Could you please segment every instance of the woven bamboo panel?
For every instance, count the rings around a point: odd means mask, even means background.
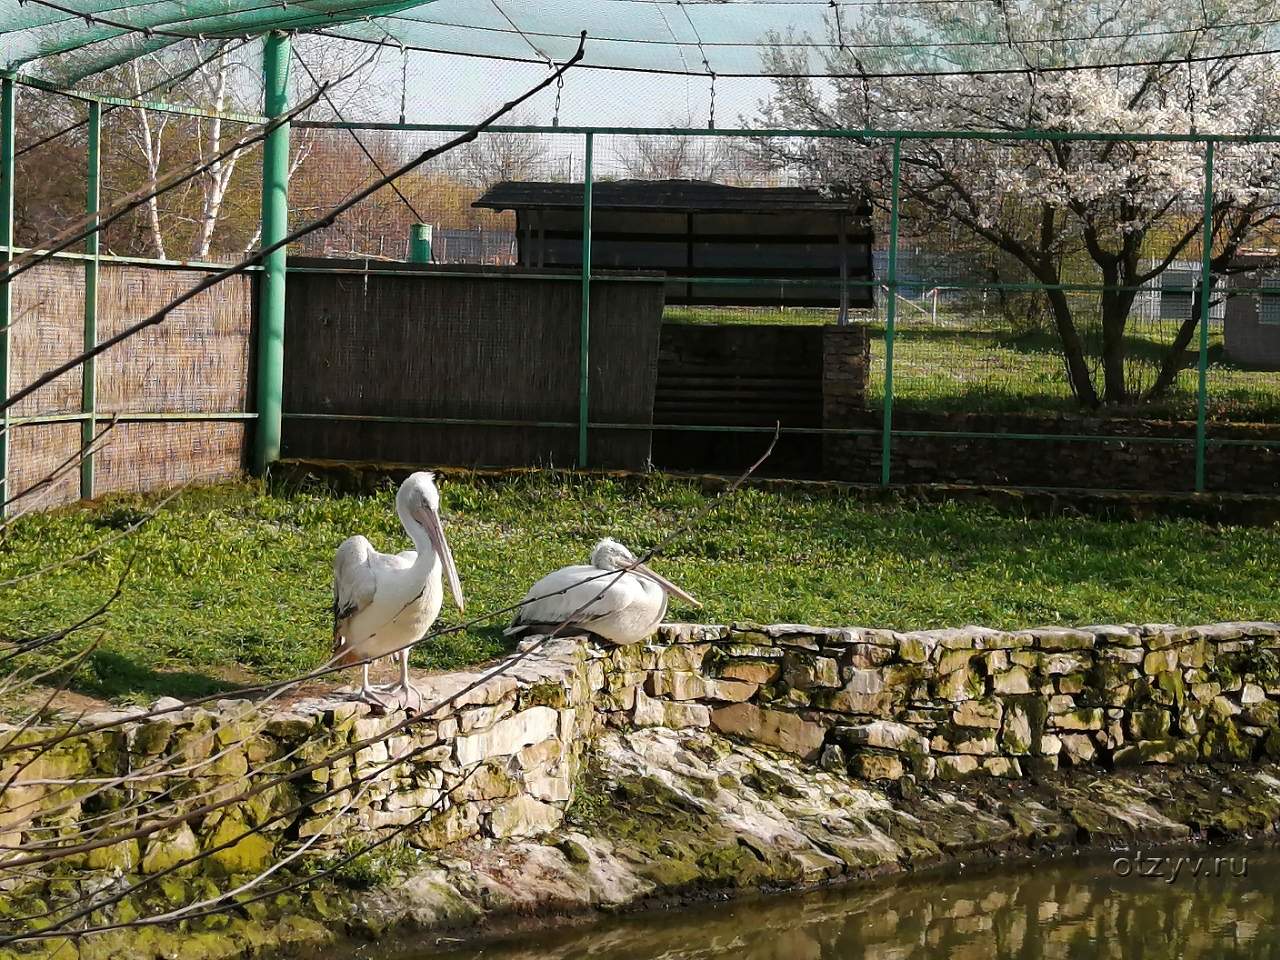
[[[252,320],[252,282],[249,276],[232,277],[177,308],[164,322],[142,331],[98,358],[98,408],[105,412],[228,412],[245,410],[248,396],[250,335]],[[104,340],[180,295],[207,275],[200,270],[166,269],[106,263],[102,272],[99,296],[99,334]]]
[[[50,261],[26,272],[15,281],[12,314],[16,321],[11,331],[11,389],[15,391],[25,386],[49,369],[74,357],[81,351],[83,342],[84,282],[84,264],[70,261]],[[14,405],[13,416],[75,412],[80,410],[81,378],[77,368]]]
[[[577,423],[581,286],[577,279],[521,279],[495,269],[486,276],[450,276],[448,267],[396,275],[350,276],[295,272],[289,276],[284,405],[286,412]],[[465,465],[571,465],[576,458],[577,429],[399,424],[285,419],[284,444],[286,456]],[[591,286],[590,417],[597,422],[650,424],[662,303],[661,284],[599,280]],[[642,468],[649,456],[648,430],[592,431],[590,456],[593,465]]]
[[[238,412],[247,409],[253,306],[252,279],[236,276],[178,308],[166,321],[134,336],[98,357],[98,412],[104,417],[113,412]],[[190,481],[212,481],[237,475],[242,467],[246,428],[242,422],[147,422],[119,424],[95,456],[96,493],[157,490]],[[25,274],[16,284],[14,316],[20,317],[12,336],[13,386],[17,388],[82,351],[85,266],[77,261],[51,261]],[[205,277],[206,271],[108,263],[101,264],[98,306],[98,336],[103,340],[152,313]],[[79,449],[79,424],[26,425],[16,428],[11,453],[11,489],[16,492],[36,483]],[[79,369],[28,397],[15,411],[19,417],[71,412],[81,409]],[[54,490],[40,496],[41,508],[74,500],[78,495],[78,469],[71,469]]]
[[[80,446],[80,429],[78,423],[20,424],[12,427],[9,457],[9,478],[4,499],[18,495],[53,473],[62,463],[75,456]],[[30,509],[46,509],[76,500],[79,495],[79,468],[73,465],[49,490],[43,488],[17,500],[7,508],[10,513]]]
[[[115,492],[143,492],[165,489],[188,482],[210,482],[237,477],[242,469],[246,430],[242,422],[195,421],[162,423],[140,422],[119,424],[112,432],[113,440],[95,459],[95,495]]]

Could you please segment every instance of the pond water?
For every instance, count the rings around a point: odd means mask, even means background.
[[[498,941],[452,950],[436,940],[366,945],[345,954],[347,958],[482,960],[707,960],[732,957],[738,960],[921,960],[998,958],[1094,960],[1098,958],[1251,958],[1280,958],[1280,853],[1266,849],[1209,849],[1135,852],[1042,865],[1004,865],[954,874],[757,898],[620,918],[543,933],[521,934]]]

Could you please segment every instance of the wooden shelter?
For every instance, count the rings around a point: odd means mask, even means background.
[[[694,180],[619,180],[594,183],[592,194],[591,268],[665,272],[667,304],[778,306],[868,307],[873,304],[872,232],[869,205],[825,197],[815,189],[739,187]],[[472,206],[516,212],[519,265],[581,270],[583,254],[583,183],[502,182],[489,189]]]

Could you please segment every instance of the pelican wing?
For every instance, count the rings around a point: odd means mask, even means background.
[[[578,565],[563,568],[545,576],[532,586],[506,633],[515,633],[534,625],[558,626],[563,623],[588,627],[594,622],[614,616],[636,601],[634,578],[588,565]]]
[[[343,636],[352,618],[372,603],[376,592],[376,578],[372,562],[376,552],[365,537],[357,535],[349,538],[342,543],[337,550],[334,563],[334,600],[333,607],[335,644]]]

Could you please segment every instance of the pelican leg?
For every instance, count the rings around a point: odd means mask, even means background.
[[[386,693],[398,690],[398,684],[375,684],[370,682],[369,677],[370,662],[363,665],[363,679],[362,690],[373,691],[377,693]]]
[[[381,696],[376,688],[369,683],[369,668],[370,664],[366,662],[362,668],[362,683],[355,699],[383,711],[387,710],[389,706],[388,702]]]
[[[422,707],[422,694],[411,684],[409,672],[409,662],[410,648],[405,648],[399,652],[398,656],[400,661],[400,680],[389,692],[395,694],[406,711],[420,712]]]

